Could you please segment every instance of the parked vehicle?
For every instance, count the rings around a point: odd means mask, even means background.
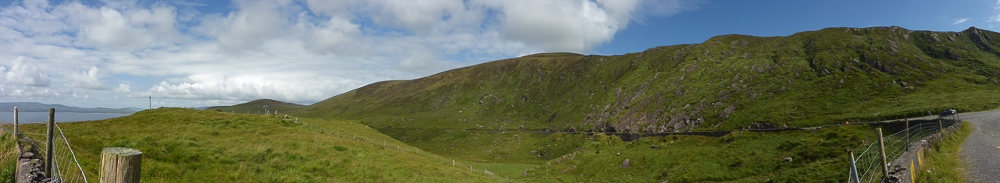
[[[953,115],[957,113],[957,111],[953,109],[949,109],[942,111],[939,115],[939,117],[945,117]]]

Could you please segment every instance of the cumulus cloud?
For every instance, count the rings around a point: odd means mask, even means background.
[[[95,66],[91,66],[89,70],[70,73],[66,78],[70,81],[65,85],[72,88],[81,88],[88,89],[103,90],[107,89],[107,88],[100,79],[99,69]]]
[[[176,13],[173,7],[165,6],[156,6],[149,8],[140,8],[128,3],[108,4],[110,6],[92,7],[75,2],[60,6],[55,12],[67,15],[67,22],[79,29],[77,39],[81,42],[80,46],[122,51],[130,51],[155,46],[170,44],[183,39],[176,27],[177,22]]]
[[[188,76],[189,81],[172,83],[164,81],[151,88],[145,93],[141,93],[136,96],[150,95],[157,97],[192,99],[217,99],[245,101],[264,98],[295,102],[314,102],[318,98],[326,98],[329,92],[343,89],[336,86],[355,85],[361,84],[347,79],[333,78],[314,80],[301,80],[287,79],[303,77],[298,75],[312,75],[310,74],[299,74],[275,75],[249,75],[229,77],[211,74]]]
[[[0,66],[0,83],[4,84],[21,85],[41,87],[46,87],[50,85],[50,80],[48,76],[42,72],[39,66],[33,63],[26,63],[24,57],[19,57],[13,61],[12,64],[9,68],[5,66]]]
[[[132,92],[131,87],[130,85],[122,83],[120,83],[119,86],[114,89],[115,92],[120,93],[128,93]]]
[[[43,88],[27,86],[16,86],[0,84],[0,97],[6,97],[20,99],[51,99],[55,98],[60,97],[60,93],[50,88]]]
[[[230,6],[205,8],[204,4],[178,1],[164,2],[115,1],[109,0],[92,3],[73,1],[53,3],[43,0],[19,0],[0,8],[0,48],[0,62],[0,79],[0,87],[6,94],[0,97],[25,96],[87,99],[114,98],[121,94],[136,98],[149,96],[186,101],[191,105],[246,101],[267,98],[303,103],[312,103],[375,81],[391,79],[412,79],[454,68],[488,61],[535,53],[560,51],[586,53],[612,40],[616,34],[643,17],[668,16],[697,7],[699,0],[583,0],[547,1],[517,0],[372,0],[368,1],[282,0],[235,0]],[[119,83],[108,87],[103,82]]]

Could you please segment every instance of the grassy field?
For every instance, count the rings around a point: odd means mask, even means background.
[[[965,161],[961,152],[961,148],[965,140],[974,130],[971,123],[964,122],[961,129],[951,136],[955,138],[946,138],[941,142],[932,147],[930,151],[926,151],[924,162],[926,166],[922,169],[930,171],[920,171],[917,175],[917,182],[967,182],[969,163]]]
[[[386,148],[380,145],[352,140],[356,134],[358,139],[383,140],[387,143],[400,145],[404,149],[415,149],[392,139],[362,125],[348,121],[305,119],[294,119],[284,120],[276,116],[238,114],[188,109],[162,108],[161,109],[142,111],[130,116],[97,121],[64,123],[59,123],[72,145],[81,164],[89,177],[96,177],[100,153],[103,147],[127,147],[137,149],[144,153],[142,182],[473,182],[488,182],[496,179],[466,169],[435,162],[433,158],[424,155]],[[21,126],[27,132],[38,133],[44,129],[44,125],[33,124]],[[325,124],[320,126],[311,124]]]

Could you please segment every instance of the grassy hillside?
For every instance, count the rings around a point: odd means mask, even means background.
[[[465,168],[439,162],[428,156],[391,149],[379,145],[352,140],[348,133],[373,141],[383,140],[390,145],[399,145],[405,148],[412,148],[365,126],[349,121],[304,119],[283,120],[278,116],[237,114],[189,109],[163,108],[138,112],[134,115],[99,121],[59,123],[73,147],[78,159],[89,177],[96,178],[101,148],[123,146],[137,149],[143,152],[142,182],[486,182],[495,180],[480,173],[470,172]],[[44,125],[32,124],[21,127],[28,133],[39,133],[44,130]]]
[[[521,179],[527,182],[846,182],[849,168],[847,149],[856,148],[866,140],[871,143],[872,126],[852,125],[811,131],[791,131],[776,133],[757,133],[753,132],[733,133],[721,138],[696,136],[683,136],[649,137],[630,142],[623,142],[615,136],[598,135],[588,136],[561,135],[563,140],[586,138],[587,142],[571,153],[554,159],[537,168],[527,171],[528,176]],[[624,166],[626,160],[629,160],[628,167]]]
[[[258,113],[263,114],[268,111],[273,114],[277,109],[277,112],[284,114],[291,111],[297,110],[305,106],[297,104],[279,101],[268,99],[260,99],[249,102],[232,106],[219,106],[207,108],[206,110],[216,110],[218,111],[249,114],[256,114]],[[263,106],[267,106],[266,108]]]
[[[872,120],[923,115],[948,108],[969,111],[992,108],[1000,102],[1000,34],[975,28],[959,32],[912,31],[897,27],[874,27],[870,28],[833,28],[799,33],[785,37],[759,37],[739,35],[716,36],[700,44],[665,46],[625,55],[603,56],[562,53],[539,54],[491,62],[444,72],[415,80],[378,82],[305,107],[297,114],[309,117],[355,119],[380,129],[388,127],[411,127],[444,129],[549,130],[651,132],[674,132],[688,130],[741,129],[755,122],[781,126],[812,126],[859,120]]]

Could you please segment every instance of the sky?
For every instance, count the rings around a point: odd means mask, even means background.
[[[545,52],[569,52],[592,55],[616,55],[641,51],[658,46],[700,43],[716,35],[737,34],[760,36],[783,36],[830,27],[900,26],[912,30],[961,31],[973,26],[994,31],[1000,28],[1000,1],[974,0],[949,1],[933,0],[782,0],[769,1],[721,0],[312,0],[158,0],[92,1],[0,0],[0,102],[36,102],[84,107],[137,108],[153,107],[195,107],[231,105],[264,98],[308,105],[377,81],[414,79],[457,68],[503,59]]]

